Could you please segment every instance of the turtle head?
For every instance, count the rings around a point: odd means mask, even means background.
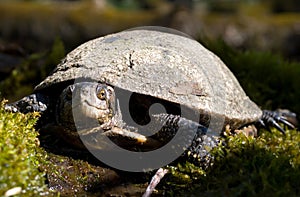
[[[62,92],[59,98],[58,104],[56,109],[57,123],[74,131],[79,130],[93,128],[101,125],[105,125],[109,128],[111,125],[113,117],[115,113],[115,95],[114,90],[112,87],[105,84],[93,82],[80,82],[67,86]]]

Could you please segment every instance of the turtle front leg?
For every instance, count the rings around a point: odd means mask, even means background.
[[[49,104],[49,98],[46,96],[42,94],[38,93],[34,94],[32,94],[23,98],[20,100],[13,103],[7,104],[5,106],[5,110],[13,112],[29,113],[30,112],[43,112],[48,109],[47,108]]]
[[[180,127],[182,129],[181,131],[187,130],[191,131],[186,134],[191,135],[191,136],[184,135],[182,139],[183,140],[191,144],[188,146],[180,157],[182,159],[187,160],[197,165],[200,165],[206,168],[210,165],[213,158],[210,154],[210,151],[219,144],[219,136],[207,135],[210,133],[209,129],[202,125],[198,123],[184,118],[177,115],[167,114],[153,114],[152,117],[155,123],[164,125],[159,132],[152,136],[160,140],[163,139],[168,139],[175,136],[176,132],[178,132]],[[162,179],[168,172],[168,169],[161,167],[156,172],[152,178],[143,196],[144,197],[149,197]]]
[[[269,130],[270,130],[269,127],[274,127],[280,131],[281,133],[285,134],[285,130],[278,124],[281,123],[282,123],[290,128],[294,129],[295,127],[288,119],[286,116],[289,115],[296,116],[296,114],[291,112],[289,113],[291,114],[285,114],[281,113],[278,111],[263,110],[263,112],[262,117],[258,120],[258,124],[263,127]]]

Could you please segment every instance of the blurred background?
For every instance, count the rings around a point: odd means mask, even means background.
[[[300,114],[300,105],[299,101],[300,95],[299,85],[300,67],[300,3],[296,0],[246,0],[242,1],[234,0],[0,0],[0,97],[14,101],[31,92],[35,85],[46,77],[60,60],[70,51],[86,41],[100,36],[138,26],[154,25],[174,28],[190,35],[218,55],[234,73],[249,96],[257,103],[264,108],[274,109],[279,108],[288,108]]]

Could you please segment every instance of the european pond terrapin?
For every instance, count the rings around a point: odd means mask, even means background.
[[[6,109],[11,111],[30,112],[35,111],[42,112],[40,123],[43,130],[52,130],[67,142],[79,148],[87,147],[88,149],[109,151],[116,146],[135,152],[149,152],[162,148],[168,144],[172,144],[167,152],[176,152],[175,156],[180,156],[186,149],[194,155],[205,156],[208,152],[202,148],[203,142],[212,147],[216,144],[214,140],[228,124],[232,130],[254,123],[267,126],[274,126],[284,133],[284,131],[278,122],[294,127],[285,118],[274,112],[261,110],[245,93],[235,77],[219,58],[196,41],[190,38],[166,29],[161,31],[157,28],[140,28],[109,35],[86,42],[68,54],[47,78],[35,87],[34,93],[14,103],[6,105]],[[145,166],[146,170],[153,166]],[[166,163],[160,163],[156,168]],[[107,139],[108,136],[114,143]]]

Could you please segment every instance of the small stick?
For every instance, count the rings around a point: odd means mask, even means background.
[[[155,174],[152,178],[145,192],[142,197],[150,197],[153,191],[160,181],[165,175],[165,174],[169,172],[168,171],[167,169],[159,168]]]

